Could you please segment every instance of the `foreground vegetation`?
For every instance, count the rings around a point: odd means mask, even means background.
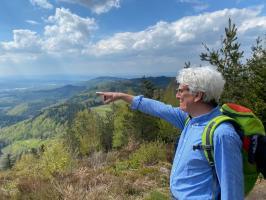
[[[165,144],[157,142],[149,143],[138,146],[140,147],[128,145],[119,151],[114,151],[106,153],[100,151],[92,153],[89,157],[78,159],[74,159],[65,147],[58,142],[55,142],[39,156],[25,153],[12,169],[0,174],[0,182],[1,186],[0,195],[2,199],[98,199],[168,199],[169,192],[168,191],[169,174],[171,165],[166,161],[166,149]]]

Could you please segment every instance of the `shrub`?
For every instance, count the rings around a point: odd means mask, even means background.
[[[72,168],[74,163],[71,154],[67,148],[59,141],[54,141],[48,146],[46,148],[42,156],[41,155],[40,163],[41,173],[45,176],[43,177],[48,177],[48,178],[57,173],[60,173],[68,170]]]
[[[24,154],[21,156],[20,160],[18,160],[14,167],[14,170],[17,175],[23,177],[32,177],[51,178],[54,174],[63,172],[69,169],[73,166],[73,160],[71,155],[67,148],[59,141],[61,140],[54,140],[49,144],[45,147],[44,152],[40,155],[36,156],[36,155],[30,153]]]
[[[19,176],[29,177],[33,177],[38,176],[39,172],[39,160],[32,154],[22,154],[21,158],[17,161],[14,167],[14,169],[15,173]]]
[[[165,161],[166,159],[166,149],[163,143],[156,141],[157,142],[146,143],[141,145],[139,149],[131,156],[129,160],[130,166],[132,168],[137,168],[141,166],[142,165],[154,165],[158,163],[160,161]]]

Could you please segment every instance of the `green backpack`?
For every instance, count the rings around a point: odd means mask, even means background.
[[[260,172],[266,179],[266,139],[264,127],[262,123],[254,114],[251,110],[245,107],[235,104],[231,103],[227,103],[221,107],[221,111],[224,115],[218,116],[210,121],[205,128],[202,135],[202,144],[200,145],[193,146],[193,150],[200,149],[204,150],[204,153],[210,165],[214,167],[213,142],[213,137],[215,129],[222,123],[226,121],[232,123],[239,134],[243,143],[242,153],[243,155],[244,184],[245,186],[245,196],[251,191],[255,184]],[[186,120],[186,124],[187,122],[190,120]]]

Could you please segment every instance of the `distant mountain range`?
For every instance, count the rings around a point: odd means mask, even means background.
[[[140,86],[143,78],[135,78],[131,79],[105,76],[106,77],[100,77],[80,82],[75,82],[75,85],[69,84],[60,87],[54,88],[47,87],[47,88],[40,87],[40,90],[35,89],[13,90],[0,91],[0,127],[3,127],[11,125],[23,120],[32,118],[42,113],[44,109],[47,109],[53,107],[53,105],[59,105],[65,102],[68,103],[83,104],[87,107],[96,106],[102,103],[100,100],[95,94],[96,91],[115,91],[126,92],[130,91],[136,94],[140,94]],[[160,76],[162,77],[144,77],[153,83],[156,88],[164,88],[175,78],[171,77]],[[13,86],[12,82],[10,86]]]

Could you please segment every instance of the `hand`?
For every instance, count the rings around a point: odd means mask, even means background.
[[[107,103],[113,102],[120,99],[121,97],[120,93],[121,94],[122,93],[114,92],[96,92],[96,94],[101,96],[103,100],[104,104],[109,104]]]

